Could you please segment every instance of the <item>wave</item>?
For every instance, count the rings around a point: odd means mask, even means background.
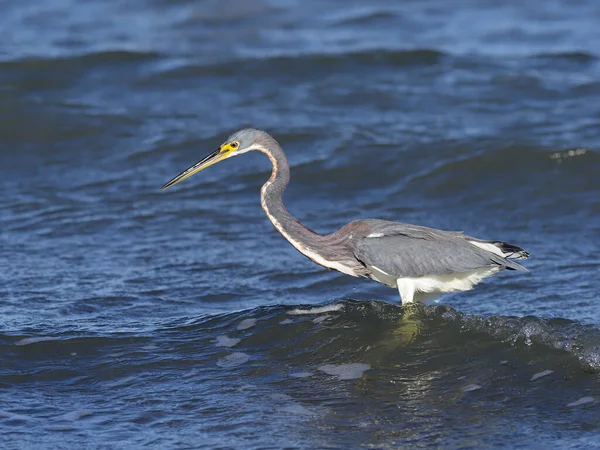
[[[458,194],[487,196],[497,189],[509,190],[514,189],[548,189],[548,182],[557,183],[557,179],[563,180],[564,184],[556,187],[566,191],[569,186],[571,193],[578,190],[591,191],[598,189],[599,185],[596,175],[596,169],[600,164],[600,154],[590,149],[576,148],[561,150],[522,146],[512,146],[497,149],[463,152],[463,148],[456,148],[452,155],[410,178],[408,182],[414,185],[411,189],[428,191],[435,196],[453,196]],[[477,185],[477,190],[470,189]],[[523,180],[522,184],[517,180]]]
[[[249,310],[171,321],[152,331],[146,327],[139,332],[86,335],[81,331],[38,335],[0,335],[4,352],[14,354],[17,348],[34,348],[36,353],[69,356],[85,347],[85,353],[108,356],[117,353],[130,356],[144,351],[153,358],[164,358],[161,348],[171,348],[181,358],[186,359],[184,348],[178,348],[188,342],[194,342],[193,354],[199,349],[216,364],[224,349],[248,355],[261,353],[260,359],[282,362],[286,371],[313,370],[323,364],[368,363],[373,369],[387,367],[397,359],[396,352],[406,352],[404,363],[412,365],[432,364],[432,360],[444,354],[444,362],[436,370],[446,370],[452,366],[452,357],[456,358],[455,364],[460,364],[464,348],[470,348],[472,356],[481,355],[481,364],[487,364],[490,355],[500,363],[518,365],[530,378],[542,370],[559,370],[567,361],[585,372],[600,373],[600,330],[597,326],[560,318],[544,319],[536,317],[481,316],[462,313],[444,305],[435,306],[413,305],[404,308],[380,301],[345,300],[319,306],[309,305],[260,307]],[[538,370],[531,367],[533,360]],[[472,363],[478,365],[475,357]]]
[[[114,64],[155,60],[161,57],[161,53],[148,51],[137,51],[116,49],[114,50],[109,50],[83,53],[66,56],[49,57],[45,56],[35,57],[29,57],[0,61],[0,69],[5,70],[17,69],[46,70],[56,68],[68,69],[71,65],[84,66],[92,65]]]
[[[195,61],[193,65],[186,61],[182,66],[168,69],[155,76],[163,78],[193,78],[203,75],[228,75],[242,67],[245,73],[301,73],[307,70],[313,71],[321,69],[327,70],[340,65],[347,65],[371,67],[376,64],[397,67],[417,65],[425,66],[438,64],[448,54],[434,49],[415,49],[405,50],[383,49],[365,49],[344,51],[337,49],[333,49],[320,52],[302,52],[276,51],[269,53],[264,52],[254,55],[250,55],[233,60],[217,61]]]
[[[598,327],[561,319],[543,319],[535,317],[479,316],[460,313],[448,307],[415,305],[406,309],[378,301],[342,300],[333,303],[262,307],[229,313],[164,321],[152,329],[136,321],[118,331],[83,332],[82,323],[68,331],[41,330],[0,335],[0,351],[9,364],[0,371],[0,383],[4,387],[6,404],[0,412],[0,421],[6,426],[64,430],[93,425],[93,419],[116,411],[111,426],[118,427],[122,420],[156,424],[185,404],[183,419],[209,430],[218,425],[221,434],[239,433],[238,416],[247,423],[265,420],[247,432],[264,434],[265,425],[277,430],[292,426],[302,435],[314,436],[315,442],[305,447],[325,447],[332,428],[346,423],[350,441],[373,442],[372,433],[377,433],[378,442],[397,442],[397,430],[402,430],[404,439],[453,440],[461,442],[484,431],[494,440],[508,441],[497,430],[511,429],[510,438],[520,444],[533,435],[552,441],[558,435],[569,442],[584,427],[595,433],[598,425],[590,421],[598,405],[600,362],[600,331]],[[49,410],[45,396],[48,391],[56,393],[57,406]],[[568,414],[568,426],[579,431],[566,437],[562,419]],[[42,398],[21,393],[41,391]],[[150,407],[157,418],[147,418]]]
[[[568,52],[560,52],[540,53],[533,55],[533,58],[543,60],[562,60],[583,63],[588,63],[596,61],[598,59],[597,55],[590,52],[582,51],[572,51]]]

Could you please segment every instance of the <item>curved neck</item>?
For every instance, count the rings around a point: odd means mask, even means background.
[[[288,212],[283,204],[283,194],[290,180],[289,164],[283,151],[277,142],[273,139],[268,145],[255,148],[266,154],[272,162],[273,168],[271,176],[261,189],[261,201],[262,207],[269,219],[277,230],[300,252],[314,262],[329,269],[334,269],[352,276],[361,276],[361,267],[345,244],[346,236],[337,237],[335,233],[328,235],[321,235],[304,226]]]
[[[297,249],[301,252],[306,255],[306,250],[311,249],[320,243],[320,240],[323,236],[311,230],[305,226],[288,212],[283,203],[283,194],[289,183],[290,177],[290,173],[289,164],[285,154],[278,143],[274,139],[269,148],[261,147],[257,149],[266,154],[269,158],[273,166],[271,176],[267,182],[261,187],[261,205],[267,216],[277,230]]]

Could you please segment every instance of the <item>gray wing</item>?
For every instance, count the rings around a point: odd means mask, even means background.
[[[444,231],[413,225],[371,219],[360,222],[369,226],[369,234],[357,238],[354,243],[354,255],[367,266],[373,266],[395,277],[415,277],[431,275],[441,275],[459,272],[468,272],[476,269],[495,266],[503,269],[507,268],[525,270],[522,266],[493,253],[482,249],[470,243],[468,239],[475,240],[459,232]]]

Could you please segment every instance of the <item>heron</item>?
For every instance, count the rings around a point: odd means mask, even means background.
[[[221,161],[252,151],[262,152],[268,157],[272,165],[272,174],[261,189],[261,207],[275,228],[297,250],[316,264],[355,277],[364,277],[398,290],[402,305],[418,302],[428,302],[445,293],[469,290],[484,279],[506,269],[527,272],[526,268],[514,261],[529,258],[529,253],[520,247],[497,240],[485,240],[472,237],[458,231],[448,231],[392,221],[376,219],[357,219],[329,234],[322,235],[305,226],[288,212],[283,202],[283,194],[290,181],[290,167],[286,156],[278,141],[265,131],[256,129],[243,129],[233,134],[213,152],[166,183],[162,191]]]

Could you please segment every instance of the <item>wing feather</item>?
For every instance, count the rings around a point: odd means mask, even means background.
[[[496,266],[502,268],[523,269],[520,265],[469,243],[466,236],[460,232],[438,230],[425,227],[394,222],[370,220],[368,224],[371,231],[369,235],[377,237],[364,237],[356,241],[355,256],[367,266],[374,266],[395,277],[415,277],[469,272],[477,269]]]

